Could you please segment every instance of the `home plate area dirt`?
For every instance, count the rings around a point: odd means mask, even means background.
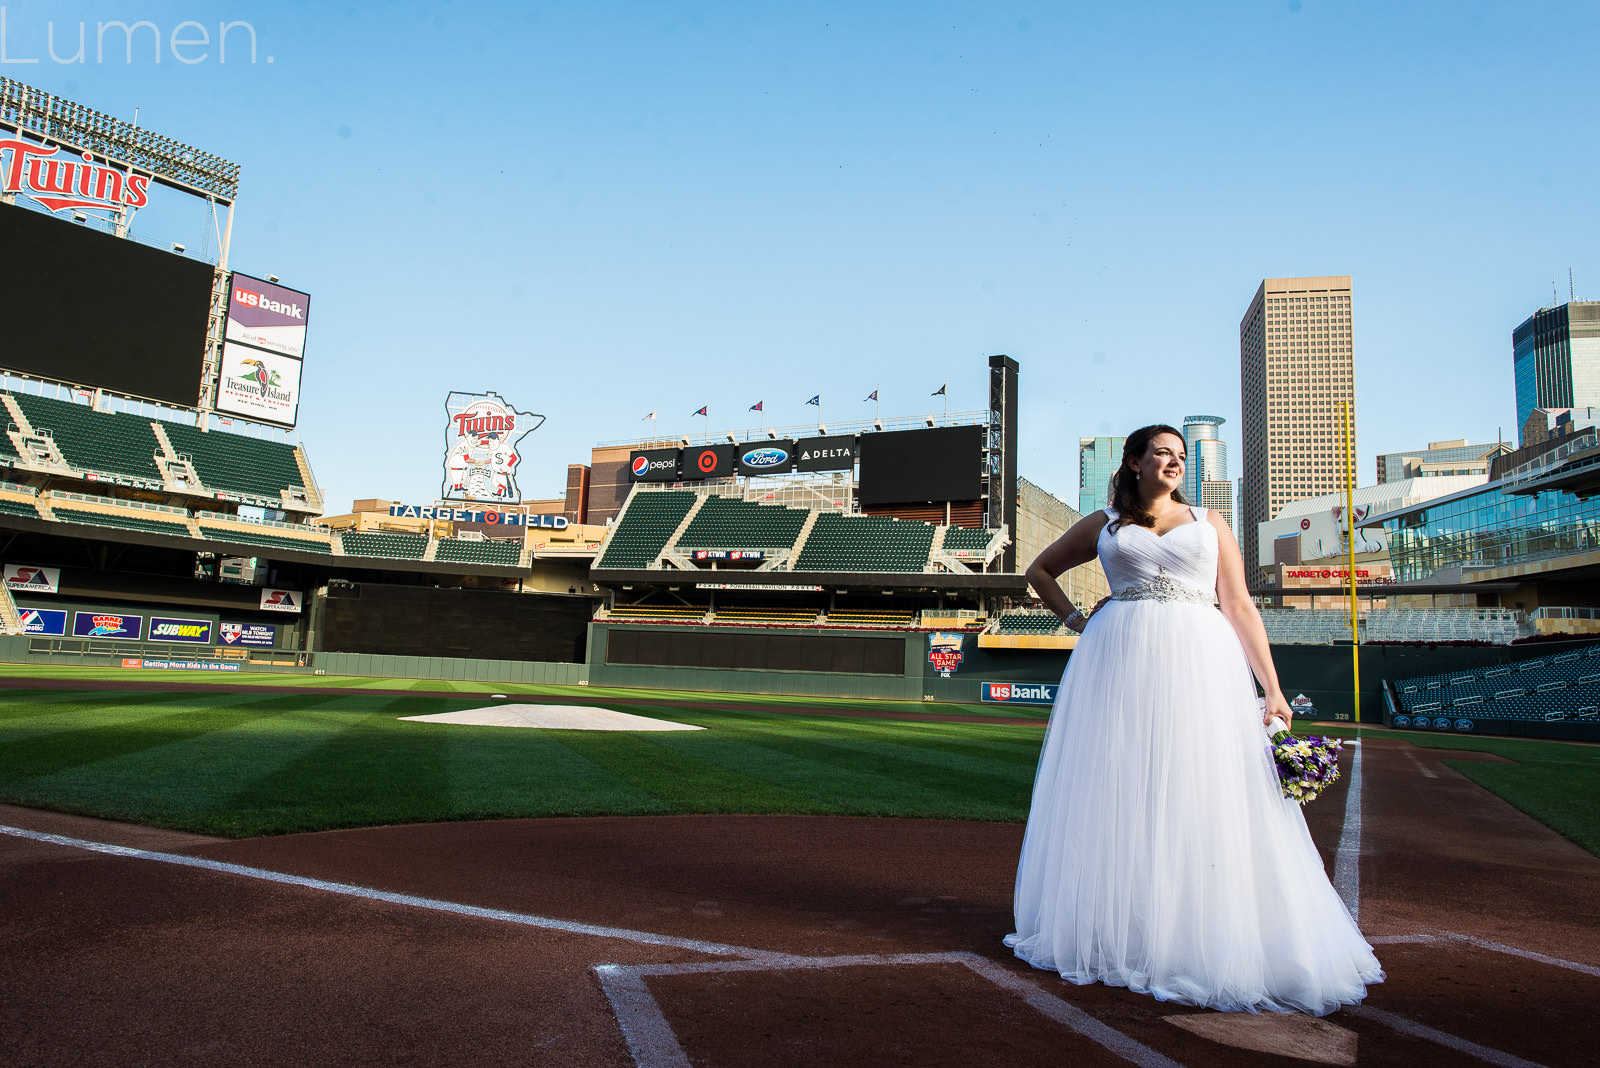
[[[693,1066],[1110,1065],[1580,1065],[1600,1063],[1590,1031],[1600,983],[1600,862],[1443,766],[1456,755],[1367,739],[1359,917],[1389,975],[1360,1007],[1323,1017],[1215,1014],[1101,986],[1077,987],[1018,963],[1003,949],[1021,826],[913,820],[734,816],[527,820],[392,827],[223,842],[17,808],[0,808],[0,1035],[6,1065],[255,1065],[324,1064]],[[1341,837],[1344,794],[1331,794],[1307,810],[1313,833],[1329,861]]]

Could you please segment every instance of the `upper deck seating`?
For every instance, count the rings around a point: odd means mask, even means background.
[[[198,521],[204,535],[213,540],[306,552],[331,553],[330,539],[325,531],[314,531],[309,528],[307,536],[274,533],[272,528],[249,529],[242,524],[225,524],[210,522],[203,518]]]
[[[52,505],[52,512],[59,521],[87,524],[184,537],[194,536],[182,518],[173,515],[169,518],[162,513],[148,512],[136,516],[117,512],[66,507],[61,505]]]
[[[196,473],[206,487],[260,498],[279,499],[287,487],[303,487],[304,478],[296,461],[294,447],[285,443],[262,440],[222,431],[203,432],[196,428],[182,424],[162,422],[163,428],[176,451],[190,457]]]
[[[991,541],[994,532],[988,529],[967,528],[952,526],[946,530],[941,546],[946,552],[969,551],[981,552],[987,548]]]
[[[426,552],[428,538],[423,535],[353,530],[343,532],[341,538],[345,555],[398,559],[421,560]]]
[[[467,540],[447,537],[439,539],[435,559],[439,561],[516,566],[520,561],[522,545],[520,541],[504,539]]]
[[[682,491],[640,492],[635,491],[613,533],[604,553],[594,566],[606,568],[644,568],[649,566],[661,552],[696,500],[695,493]]]
[[[928,523],[885,517],[824,512],[819,514],[794,566],[794,570],[857,572],[922,572],[926,570],[936,528]]]
[[[153,458],[160,448],[149,420],[129,413],[97,411],[89,406],[25,393],[12,393],[35,432],[48,432],[63,456],[72,467],[125,475],[159,483],[163,477]]]
[[[679,547],[721,549],[776,549],[792,547],[809,514],[806,510],[748,502],[737,498],[709,496],[676,543]]]

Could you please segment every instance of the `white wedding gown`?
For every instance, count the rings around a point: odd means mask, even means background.
[[[1218,534],[1197,507],[1196,520],[1161,535],[1132,524],[1102,531],[1097,549],[1115,597],[1090,620],[1069,660],[1045,736],[1015,888],[1015,933],[1005,940],[1020,958],[1081,985],[1098,981],[1181,1003],[1233,1011],[1299,1011],[1322,1015],[1365,997],[1365,984],[1383,981],[1383,970],[1328,879],[1297,804],[1282,797],[1243,646],[1215,604]]]

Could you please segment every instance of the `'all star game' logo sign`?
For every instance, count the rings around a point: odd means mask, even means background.
[[[497,393],[472,394],[451,392],[446,401],[447,426],[442,500],[485,500],[512,503],[522,500],[516,477],[520,440],[545,422],[544,415],[516,411]]]

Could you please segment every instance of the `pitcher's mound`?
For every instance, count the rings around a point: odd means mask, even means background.
[[[503,704],[494,706],[429,715],[398,718],[412,721],[469,725],[578,730],[617,731],[676,731],[705,729],[698,726],[639,716],[598,707],[545,704]]]

